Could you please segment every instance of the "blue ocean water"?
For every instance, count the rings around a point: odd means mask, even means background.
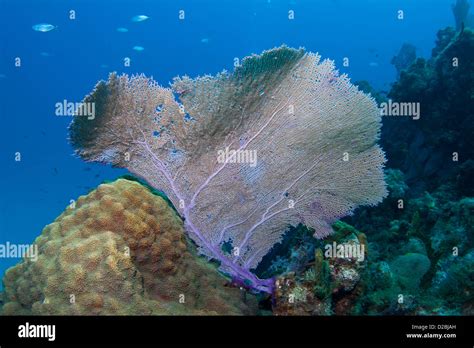
[[[234,57],[242,57],[284,44],[293,47],[300,46],[334,60],[339,70],[349,75],[353,81],[367,80],[377,89],[388,90],[397,73],[389,61],[406,41],[416,46],[418,56],[429,57],[438,29],[454,24],[450,0],[297,0],[281,1],[273,0],[233,1],[202,0],[172,1],[91,1],[49,1],[0,0],[0,22],[3,28],[0,32],[0,160],[1,166],[0,243],[30,244],[40,233],[43,227],[54,220],[72,200],[88,192],[104,180],[111,180],[127,172],[97,164],[89,164],[73,156],[73,151],[67,140],[67,128],[71,118],[55,116],[55,104],[64,100],[78,102],[91,90],[98,80],[105,79],[110,72],[129,73],[144,73],[166,86],[175,75],[191,75],[214,74],[224,69],[232,70]],[[0,278],[7,268],[17,263],[18,259],[0,258]],[[47,32],[34,31],[32,25],[48,22],[57,28]],[[145,15],[150,18],[141,22],[131,21],[135,15]],[[131,67],[124,67],[124,57],[131,58]],[[342,66],[344,56],[350,59],[350,67]],[[397,19],[398,10],[404,10],[404,20]],[[289,10],[294,10],[294,20],[288,20]],[[21,58],[21,67],[15,67],[15,58]],[[15,154],[20,152],[22,161],[15,161]],[[184,20],[179,19],[180,10],[184,10]],[[70,19],[71,9],[76,16]]]

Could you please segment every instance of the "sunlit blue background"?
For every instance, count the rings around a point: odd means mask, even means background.
[[[85,193],[107,179],[114,179],[126,172],[101,165],[85,163],[74,156],[67,140],[67,128],[71,118],[55,116],[55,103],[65,100],[79,102],[88,94],[99,79],[105,79],[109,72],[144,73],[167,85],[174,75],[185,74],[192,76],[232,69],[233,59],[284,44],[294,47],[303,46],[335,61],[341,72],[347,72],[353,80],[367,80],[378,89],[387,91],[395,78],[395,69],[389,62],[405,41],[415,45],[419,56],[429,57],[438,30],[454,23],[450,6],[453,0],[276,0],[228,1],[222,0],[112,1],[82,0],[78,1],[0,0],[0,121],[0,157],[1,173],[0,206],[0,243],[31,243],[44,227],[58,216],[70,201]],[[32,24],[50,23],[58,27],[54,30],[44,33],[33,31]],[[8,267],[19,259],[0,259],[0,278]],[[146,14],[151,19],[138,23],[131,22],[131,16]],[[342,57],[350,57],[350,68],[342,67]],[[21,68],[14,68],[14,57],[21,57]],[[124,57],[131,57],[131,67],[123,67]],[[15,151],[21,153],[22,162],[14,162]],[[397,20],[397,12],[404,10],[405,20]],[[69,10],[76,11],[76,20],[69,20]],[[179,10],[185,10],[185,20],[178,20]],[[288,10],[294,10],[295,20],[288,20]],[[127,33],[116,32],[117,26],[130,29]],[[137,45],[145,47],[141,53],[131,49]]]

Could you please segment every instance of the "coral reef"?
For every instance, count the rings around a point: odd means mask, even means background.
[[[4,314],[237,314],[262,314],[262,306],[277,315],[474,315],[474,186],[473,135],[474,85],[474,34],[469,28],[439,30],[431,59],[414,59],[411,48],[393,61],[401,73],[387,97],[400,102],[421,102],[421,119],[383,118],[382,142],[387,151],[390,168],[384,171],[384,181],[379,178],[383,158],[359,151],[360,158],[371,162],[360,171],[376,170],[377,174],[348,195],[357,199],[348,211],[346,201],[334,202],[345,197],[330,186],[332,182],[358,180],[351,170],[327,173],[324,164],[338,159],[324,147],[312,168],[299,161],[292,180],[285,175],[279,146],[290,146],[289,153],[307,143],[319,147],[324,140],[333,146],[333,140],[303,132],[301,127],[316,127],[308,121],[286,124],[302,107],[320,126],[324,123],[304,101],[313,95],[290,93],[299,103],[281,100],[281,93],[292,89],[292,79],[305,74],[294,67],[314,63],[318,82],[304,76],[305,83],[315,84],[324,97],[312,100],[323,108],[327,101],[325,91],[346,96],[348,102],[373,107],[373,100],[347,84],[345,77],[337,76],[331,62],[319,62],[319,56],[281,47],[247,59],[231,74],[223,73],[214,77],[178,78],[169,90],[144,77],[111,76],[108,82],[101,82],[85,101],[96,101],[99,115],[93,123],[80,118],[71,125],[71,137],[81,157],[127,167],[149,179],[153,187],[123,179],[102,185],[69,208],[36,239],[41,253],[37,262],[25,260],[5,273],[5,292],[0,295],[0,311]],[[254,144],[261,162],[255,166],[216,166],[214,155],[225,140],[247,146],[256,127],[270,119],[275,122],[274,134],[283,128],[292,141],[260,140]],[[334,221],[363,203],[369,203],[359,190],[369,183],[386,182],[388,197],[376,207],[358,207],[353,216]],[[310,184],[319,200],[311,199],[298,220],[279,213]],[[117,139],[129,125],[113,120],[112,105],[125,109],[131,121],[138,138]],[[378,119],[366,116],[357,131],[370,137],[372,147],[377,139]],[[328,126],[327,131],[347,146],[351,145],[349,129]],[[379,103],[387,100],[384,94],[373,90],[365,80],[355,84]],[[272,297],[260,294],[259,312],[253,289],[271,292]],[[362,251],[363,258],[345,256],[345,249]],[[220,117],[224,103],[232,120]],[[264,197],[251,190],[253,186],[270,193]],[[309,178],[299,189],[294,186],[307,174]],[[323,168],[324,176],[312,175],[311,170]],[[262,224],[269,217],[278,216],[274,223]],[[294,105],[294,114],[279,112]],[[171,192],[170,200],[155,188]],[[210,126],[216,140],[206,138]],[[171,94],[178,93],[184,109]],[[304,150],[305,161],[315,153]],[[209,103],[196,104],[196,100],[209,99]],[[260,84],[264,80],[271,80],[270,87]],[[234,249],[242,245],[243,257]],[[185,238],[185,227],[193,239]],[[195,173],[191,164],[200,163]],[[141,131],[155,129],[150,135]],[[379,197],[385,189],[378,186]],[[265,146],[275,146],[275,153]],[[190,155],[193,145],[198,151]],[[325,192],[335,192],[331,198]]]
[[[353,217],[343,219],[356,227],[340,222],[333,225],[334,235],[324,240],[316,240],[311,243],[300,243],[312,233],[302,226],[290,231],[283,244],[286,253],[277,250],[266,263],[277,279],[277,285],[273,310],[278,315],[445,315],[474,314],[473,272],[474,240],[474,199],[465,197],[457,200],[455,191],[449,186],[443,186],[434,192],[410,198],[410,191],[400,170],[388,169],[385,174],[390,196],[378,207],[358,209]],[[339,243],[356,242],[354,236],[366,246],[366,258],[362,263],[325,257],[322,249],[335,241]],[[310,258],[307,250],[314,250]]]
[[[401,169],[405,174],[412,195],[422,194],[425,190],[432,191],[440,185],[456,179],[466,161],[473,158],[474,152],[473,133],[474,135],[474,120],[471,116],[474,109],[474,62],[471,58],[474,54],[474,33],[468,29],[456,34],[452,29],[445,29],[438,33],[437,45],[430,60],[420,58],[400,74],[400,78],[393,86],[388,96],[395,101],[420,103],[420,119],[383,117],[382,145],[387,154],[387,167]],[[467,187],[454,187],[462,196],[467,194],[462,190]]]
[[[283,46],[244,58],[232,73],[224,72],[192,79],[186,76],[175,78],[170,88],[163,88],[156,82],[142,75],[129,77],[111,74],[108,81],[100,81],[93,92],[84,99],[85,103],[95,102],[97,113],[93,120],[75,117],[70,127],[70,138],[77,154],[87,161],[102,162],[125,168],[164,192],[184,219],[186,231],[199,247],[200,253],[219,262],[221,270],[256,290],[272,292],[273,279],[259,279],[251,272],[274,245],[280,241],[288,225],[304,224],[314,229],[315,236],[321,238],[331,233],[331,224],[360,205],[376,205],[387,195],[382,172],[385,156],[377,143],[380,131],[380,115],[374,100],[351,84],[347,76],[338,74],[331,60],[321,60],[320,55]]]
[[[315,249],[314,260],[309,263],[310,267],[299,273],[291,272],[283,274],[276,279],[276,283],[272,310],[275,315],[329,315],[334,314],[338,315],[357,314],[357,301],[364,290],[364,286],[360,281],[366,264],[365,259],[368,244],[365,235],[339,220],[333,227],[335,234],[324,241]],[[347,247],[353,250],[362,250],[363,257],[359,258],[354,255],[350,257],[343,256],[329,255],[327,250],[334,243]]]
[[[360,304],[367,314],[473,314],[473,286],[472,257],[474,250],[473,200],[474,186],[473,144],[474,122],[471,114],[474,109],[474,65],[471,58],[474,54],[474,34],[468,27],[458,32],[449,27],[438,32],[436,44],[429,60],[419,59],[400,74],[400,78],[393,86],[388,96],[400,102],[420,102],[422,111],[420,120],[383,118],[382,143],[387,153],[389,167],[395,168],[386,171],[386,181],[390,193],[388,198],[380,205],[372,209],[361,208],[351,217],[345,220],[367,233],[371,248],[367,271],[363,278],[367,280],[368,291],[360,300]],[[386,276],[381,277],[381,268]]]
[[[402,290],[405,289],[413,290],[418,289],[422,278],[430,268],[430,262],[429,258],[425,255],[420,253],[408,253],[397,257],[390,265],[390,269],[397,275],[399,284],[401,285]]]
[[[445,299],[447,304],[446,307],[455,308],[460,308],[460,313],[467,315],[474,315],[474,249],[463,256],[451,257],[440,261],[440,266],[433,280],[433,287],[431,290],[434,296]]]
[[[314,238],[314,230],[310,229],[301,224],[295,227],[290,227],[283,237],[281,242],[275,245],[272,249],[262,260],[254,272],[261,278],[269,278],[283,274],[293,272],[300,273],[306,268],[308,263],[314,259],[315,248],[321,245],[322,241]]]
[[[415,61],[416,57],[416,47],[410,44],[406,43],[404,43],[401,48],[398,54],[392,58],[391,62],[395,67],[397,72],[397,76],[400,76],[401,71],[406,69],[408,67]]]
[[[133,315],[152,314],[255,314],[257,301],[253,295],[244,293],[237,288],[225,286],[229,281],[217,272],[216,267],[196,255],[195,248],[186,238],[183,232],[183,223],[166,201],[136,182],[120,179],[112,183],[103,184],[86,196],[79,197],[73,206],[68,207],[52,224],[45,227],[42,233],[35,241],[39,251],[38,261],[25,260],[7,271],[3,280],[5,288],[3,314],[79,314],[83,315],[104,314]]]
[[[361,307],[369,314],[472,314],[473,295],[471,290],[473,273],[470,267],[474,250],[474,200],[470,198],[463,198],[456,200],[455,190],[450,186],[443,186],[431,194],[427,192],[419,197],[410,198],[400,172],[391,170],[391,179],[386,179],[390,193],[388,198],[381,206],[371,209],[363,209],[347,220],[360,229],[364,229],[370,241],[370,251],[367,270],[362,279],[367,285],[367,292],[359,299]],[[399,295],[403,295],[403,303],[398,302]],[[399,199],[403,200],[403,206],[399,206]]]

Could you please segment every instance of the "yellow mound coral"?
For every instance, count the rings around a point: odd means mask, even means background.
[[[121,179],[109,184],[103,184],[86,196],[81,196],[73,207],[69,207],[51,224],[45,227],[42,233],[35,241],[39,252],[37,261],[26,259],[6,272],[4,279],[5,294],[3,314],[75,314],[79,315],[110,314],[124,315],[161,314],[195,315],[200,314],[253,314],[257,308],[254,296],[242,296],[241,290],[225,286],[227,280],[217,272],[215,266],[196,256],[194,248],[184,235],[182,221],[164,199],[154,194],[137,182]]]

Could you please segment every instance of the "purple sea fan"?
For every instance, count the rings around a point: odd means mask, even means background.
[[[270,279],[258,279],[250,270],[255,268],[267,252],[280,240],[288,225],[304,224],[315,229],[315,236],[321,238],[331,233],[331,223],[343,216],[350,214],[357,206],[378,204],[387,194],[383,176],[384,153],[377,144],[380,130],[380,114],[373,99],[356,88],[345,75],[339,76],[331,60],[320,61],[319,55],[283,46],[245,58],[233,73],[223,72],[215,76],[205,76],[192,79],[186,76],[175,78],[170,88],[164,88],[143,75],[131,76],[111,74],[107,82],[101,81],[83,102],[96,104],[96,118],[75,117],[70,127],[70,138],[77,154],[87,161],[99,161],[122,167],[143,178],[156,188],[164,191],[184,219],[188,234],[198,245],[200,253],[220,262],[220,269],[238,282],[248,284],[253,289],[270,292],[274,282]]]

